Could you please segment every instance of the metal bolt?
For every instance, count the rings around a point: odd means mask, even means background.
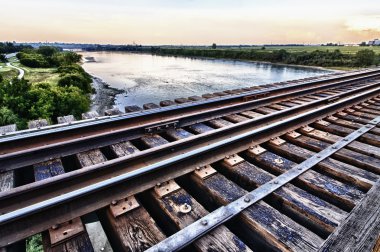
[[[204,219],[201,221],[202,226],[203,224],[205,227],[208,223],[208,221]]]
[[[317,155],[317,158],[321,158],[321,156],[319,155]]]
[[[248,196],[244,198],[244,200],[246,203],[250,202],[250,198]]]
[[[298,170],[302,170],[301,166],[300,168],[299,166]]]
[[[337,149],[337,146],[332,146],[333,149]]]
[[[350,141],[346,138],[344,138],[343,141],[347,141],[345,142]]]
[[[274,184],[278,184],[279,182],[278,181],[274,181]]]
[[[159,187],[161,186],[161,183],[157,183],[156,186]]]
[[[199,171],[200,169],[199,165],[198,167],[197,165],[196,170]]]
[[[52,226],[52,229],[55,230],[59,228],[60,227],[56,224]]]
[[[370,125],[366,125],[366,128],[371,128],[371,126]]]
[[[226,159],[229,159],[231,157],[229,156],[225,156]]]
[[[117,205],[117,201],[115,200],[114,200],[110,203],[113,205]]]

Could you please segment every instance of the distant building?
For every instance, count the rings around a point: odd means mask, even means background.
[[[376,40],[370,41],[369,40],[368,45],[373,46],[380,46],[380,40],[378,39],[374,39]]]

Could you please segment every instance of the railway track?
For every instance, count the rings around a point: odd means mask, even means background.
[[[285,95],[272,94],[252,101],[243,98],[247,95],[230,96],[234,103],[225,103],[204,114],[185,113],[182,120],[166,127],[159,111],[136,113],[130,119],[153,115],[161,120],[138,127],[135,135],[130,128],[115,135],[119,137],[99,145],[91,145],[82,138],[76,142],[88,146],[57,156],[49,152],[35,159],[31,158],[41,148],[46,152],[52,150],[38,142],[41,136],[66,132],[65,127],[12,135],[3,139],[2,148],[6,143],[12,151],[0,156],[1,171],[14,170],[25,175],[23,183],[13,189],[0,193],[0,247],[11,244],[42,231],[45,249],[51,251],[73,250],[78,251],[106,250],[123,251],[167,251],[184,249],[190,251],[261,251],[274,250],[313,251],[334,248],[336,233],[347,226],[351,215],[360,213],[362,204],[378,192],[380,171],[380,97],[380,81],[376,80],[377,72],[373,71],[360,77],[349,76],[348,80],[338,81],[329,80],[327,84],[309,87],[298,91],[289,89]],[[86,221],[91,214],[103,231],[97,235],[105,242],[97,244]],[[35,136],[40,147],[18,150],[18,141],[28,141]],[[369,237],[376,241],[378,233],[376,219],[368,228],[375,231]],[[12,157],[18,164],[5,163]],[[111,122],[95,122],[103,127]],[[89,138],[100,139],[92,131]],[[360,246],[370,246],[372,242],[364,242]]]

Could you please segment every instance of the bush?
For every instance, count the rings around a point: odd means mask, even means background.
[[[12,112],[9,108],[5,107],[1,107],[0,110],[0,126],[4,126],[6,125],[13,124],[17,123],[18,119],[17,115]]]
[[[363,50],[361,50],[356,53],[356,62],[357,66],[362,66],[364,67],[373,65],[375,62],[375,56],[376,56],[373,50],[365,49]]]
[[[67,74],[62,77],[58,82],[58,85],[62,87],[68,87],[72,86],[77,87],[85,93],[91,93],[92,91],[91,82],[92,82],[90,77],[90,79],[83,75],[78,73],[75,73],[71,74]]]

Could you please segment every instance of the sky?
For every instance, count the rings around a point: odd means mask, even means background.
[[[0,0],[1,11],[0,24],[0,41],[35,42],[71,42],[111,44],[129,44],[134,43],[148,45],[172,44],[179,45],[209,45],[213,43],[222,44],[279,44],[294,43],[311,44],[332,42],[349,43],[355,43],[380,38],[380,5],[377,0],[347,0],[343,1],[331,0],[306,1],[300,0],[157,0]]]

